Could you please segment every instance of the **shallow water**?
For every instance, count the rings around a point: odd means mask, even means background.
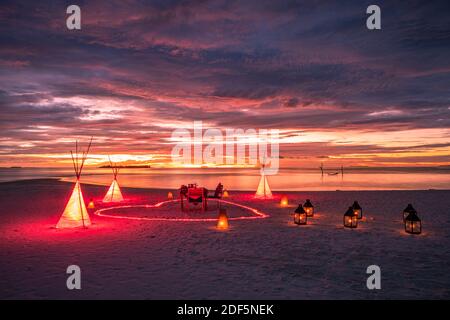
[[[318,169],[281,169],[277,175],[268,177],[270,187],[274,190],[298,191],[305,190],[317,191],[324,190],[416,190],[439,189],[450,189],[450,170],[429,168],[425,169],[419,168],[412,169],[402,168],[382,169],[372,168],[345,169],[344,174],[330,175],[326,172],[323,177]],[[259,171],[255,169],[152,169],[122,169],[119,174],[118,181],[121,186],[143,188],[161,188],[172,189],[177,188],[182,184],[195,182],[210,189],[214,189],[218,182],[222,182],[228,190],[255,190],[260,178]],[[15,168],[13,169],[0,169],[0,182],[39,178],[62,178],[69,181],[74,181],[73,171],[65,168]],[[82,179],[84,183],[107,185],[111,183],[112,175],[110,169],[86,168],[83,173]]]

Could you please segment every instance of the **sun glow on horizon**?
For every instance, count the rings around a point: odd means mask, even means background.
[[[279,130],[279,135],[277,139],[268,139],[268,143],[280,143],[281,162],[288,165],[298,165],[316,167],[317,163],[324,162],[354,166],[435,166],[450,165],[450,129],[441,129],[420,129],[389,131],[385,132],[379,131],[314,130],[288,129]],[[86,166],[97,166],[108,165],[108,154],[121,166],[148,166],[159,168],[254,168],[253,164],[216,164],[212,163],[192,164],[174,164],[171,157],[171,149],[175,144],[191,142],[194,146],[197,142],[190,139],[175,139],[169,136],[159,136],[158,141],[154,142],[151,135],[145,139],[139,139],[133,136],[110,137],[102,136],[94,136],[93,152],[86,161]],[[83,141],[87,139],[81,135],[74,137],[55,137],[52,142],[37,139],[24,141],[8,138],[1,139],[4,150],[0,151],[4,155],[0,162],[0,166],[71,166],[71,157],[67,150],[72,149],[74,140]],[[256,144],[262,140],[257,136],[248,135],[249,131],[244,131],[238,134],[234,132],[228,139],[225,135],[215,143],[234,144],[242,144],[246,147],[248,143]],[[51,130],[60,130],[54,127],[38,126],[29,130],[41,130],[49,137]],[[148,152],[141,150],[139,146],[145,147],[158,145],[162,148],[157,152]],[[205,139],[197,144],[202,143],[204,148],[211,140]],[[53,148],[62,152],[47,152]],[[158,131],[150,130],[145,135]],[[302,152],[295,151],[298,147]],[[42,153],[35,152],[42,149]],[[208,128],[209,124],[202,129]]]

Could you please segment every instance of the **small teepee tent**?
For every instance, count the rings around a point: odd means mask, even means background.
[[[109,157],[110,166],[112,170],[114,179],[113,180],[108,190],[108,191],[103,200],[103,202],[120,202],[124,200],[118,183],[117,181],[117,177],[119,170],[119,168],[113,163]]]
[[[265,166],[263,163],[261,171],[261,176],[260,180],[255,196],[255,198],[264,199],[268,199],[272,198],[272,193],[270,187],[269,187],[267,178],[265,174]]]
[[[76,149],[75,156],[71,150],[71,154],[74,170],[76,174],[76,183],[69,200],[55,228],[63,228],[86,227],[91,224],[89,216],[86,208],[81,189],[80,182],[81,173],[92,143],[92,137],[86,152],[82,152],[81,156],[79,158],[78,151],[78,142],[76,142]]]

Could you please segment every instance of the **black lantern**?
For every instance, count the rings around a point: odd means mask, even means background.
[[[407,217],[411,212],[415,212],[415,210],[412,205],[413,204],[408,204],[406,208],[403,211],[403,221],[405,222]]]
[[[345,213],[343,219],[344,226],[350,228],[356,228],[357,226],[357,217],[354,213],[353,207],[351,205]]]
[[[308,198],[303,206],[304,210],[305,210],[308,217],[313,217],[314,215],[314,207],[310,201]]]
[[[307,214],[302,205],[300,203],[298,207],[295,211],[294,214],[294,223],[298,225],[306,225],[307,223]]]
[[[420,219],[417,214],[416,210],[412,210],[405,219],[405,230],[407,233],[414,234],[420,234],[422,230],[421,220]]]
[[[358,216],[357,217],[357,219],[362,219],[362,209],[358,202],[359,201],[354,201],[352,208],[353,208],[354,215]]]

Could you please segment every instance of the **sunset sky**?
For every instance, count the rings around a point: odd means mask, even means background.
[[[110,153],[118,161],[150,164],[156,166],[170,166],[171,134],[175,128],[191,128],[194,121],[203,121],[205,128],[280,129],[282,166],[317,167],[322,161],[332,166],[423,166],[450,165],[450,1],[233,1],[137,1],[13,1],[0,2],[0,166],[65,166],[75,140],[85,143],[94,135],[90,165],[99,165]],[[382,8],[382,30],[370,31],[366,28],[366,7],[374,2]],[[78,4],[82,11],[82,30],[66,29],[66,6]]]

